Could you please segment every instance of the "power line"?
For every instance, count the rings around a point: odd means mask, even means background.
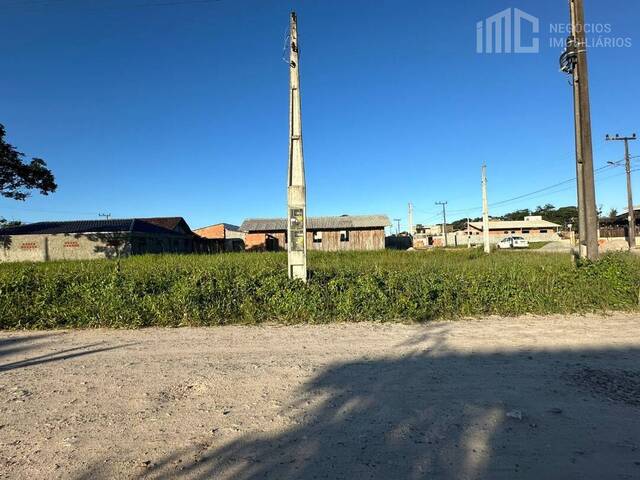
[[[35,213],[42,213],[74,215],[84,215],[97,216],[97,212],[87,212],[75,211],[55,210],[43,209],[23,208],[19,208],[1,205],[0,210],[7,210],[20,212]]]
[[[119,4],[113,3],[94,4],[89,7],[93,8],[125,8],[148,7],[178,6],[183,5],[188,5],[209,4],[218,3],[224,0],[168,0],[170,1],[165,1],[141,3],[123,3]],[[31,1],[16,2],[4,5],[4,7],[50,7],[61,6],[65,3],[70,3],[75,0],[35,0]],[[86,4],[81,6],[86,7]]]
[[[489,206],[494,207],[502,206],[509,203],[536,195],[540,193],[545,192],[575,181],[577,177],[574,177],[536,190],[510,198],[491,203]],[[482,210],[482,206],[477,206],[466,208],[453,210],[449,210],[449,214],[456,213],[456,214]],[[594,170],[596,172],[600,172],[611,169],[615,166],[608,163]],[[614,165],[625,160],[624,159],[614,161]]]

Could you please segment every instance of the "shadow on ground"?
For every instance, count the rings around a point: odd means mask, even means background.
[[[46,334],[37,334],[13,336],[5,338],[0,338],[0,358],[11,355],[35,349],[41,346],[35,341],[54,336],[57,334],[44,333]]]
[[[421,353],[403,358],[350,362],[331,366],[307,384],[289,408],[294,412],[308,401],[317,402],[297,419],[300,423],[287,431],[249,435],[227,444],[218,444],[215,435],[190,449],[178,450],[163,458],[155,459],[139,478],[171,479],[176,478],[205,479],[421,479],[522,478],[541,479],[570,478],[640,478],[640,375],[638,371],[639,350],[525,352],[499,354]]]
[[[90,344],[61,350],[57,350],[22,360],[3,364],[0,364],[0,372],[38,365],[48,363],[62,361],[74,358],[122,348],[134,344],[128,344],[109,346],[103,342]],[[34,343],[33,340],[50,337],[55,335],[42,334],[18,337],[12,337],[0,340],[0,358],[11,354],[22,353],[32,350],[46,347],[50,345],[39,343]]]

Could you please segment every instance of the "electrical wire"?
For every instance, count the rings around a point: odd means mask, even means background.
[[[176,6],[185,5],[193,5],[218,3],[224,0],[168,0],[166,1],[161,1],[141,3],[123,3],[119,4],[111,3],[96,4],[95,2],[89,7],[110,8],[152,7]],[[41,7],[60,6],[64,3],[69,3],[75,0],[34,0],[32,1],[26,1],[4,4],[3,7]],[[83,7],[87,6],[85,1]]]
[[[568,185],[576,181],[575,177],[520,195],[488,204],[492,208],[504,206],[527,198],[532,199],[541,198],[547,196],[552,195],[573,189],[573,185]],[[593,171],[595,175],[605,172],[621,165],[626,159],[623,158],[612,162],[604,164]],[[467,208],[451,210],[446,211],[450,215],[456,215],[465,214],[482,211],[482,206],[476,206]],[[619,174],[597,179],[600,182],[612,178],[618,177],[625,174],[625,172]],[[439,217],[442,213],[434,213],[428,220]],[[630,158],[633,160],[640,158],[640,154]],[[636,171],[640,169],[633,169],[632,172]]]
[[[1,205],[0,210],[6,210],[20,212],[46,213],[51,214],[76,215],[88,215],[93,217],[97,217],[98,213],[96,212],[77,211],[59,210],[55,210],[31,208],[20,208]]]

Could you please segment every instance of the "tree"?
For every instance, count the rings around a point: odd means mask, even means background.
[[[44,195],[54,192],[57,188],[53,174],[47,167],[45,161],[39,158],[32,158],[29,163],[23,162],[24,154],[16,150],[15,147],[5,141],[5,127],[0,123],[0,195],[7,198],[11,198],[17,200],[25,200],[29,195],[31,190],[37,190]]]
[[[613,208],[611,208],[609,214],[609,219],[614,220],[617,218],[618,214],[618,213],[617,209]]]
[[[2,228],[19,226],[23,223],[21,221],[13,220],[7,220],[4,218],[0,217],[0,228]]]
[[[578,217],[578,209],[574,206],[568,206],[557,208],[550,204],[539,206],[534,210],[524,209],[517,210],[494,218],[505,221],[522,221],[526,216],[533,215],[538,215],[543,216],[543,219],[560,225],[565,227],[569,224],[576,225]],[[456,221],[452,224],[455,230],[461,230],[466,228],[466,219],[461,219]],[[471,221],[481,221],[481,218],[476,218]]]
[[[509,221],[518,221],[522,220],[527,216],[531,215],[531,211],[528,209],[524,209],[520,210],[517,210],[513,212],[509,213],[506,214],[501,217],[502,220]]]

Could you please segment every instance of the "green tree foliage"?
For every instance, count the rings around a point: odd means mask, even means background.
[[[46,195],[55,191],[57,187],[53,174],[47,167],[45,162],[39,158],[32,158],[29,163],[23,162],[24,154],[16,150],[14,146],[5,141],[5,127],[0,123],[0,195],[18,200],[23,200],[28,197],[30,190],[38,190],[41,194]]]
[[[517,210],[513,212],[508,213],[499,218],[506,221],[520,221],[524,219],[524,217],[528,216],[532,214],[531,210],[527,209],[520,209],[522,210]]]
[[[0,228],[18,226],[22,224],[22,222],[15,220],[7,220],[4,218],[0,217]]]
[[[467,218],[463,218],[452,223],[451,225],[454,231],[462,230],[466,229],[467,222]],[[476,218],[470,218],[469,221],[471,222],[475,222],[482,221],[482,217],[478,217]]]
[[[541,215],[544,219],[558,224],[564,226],[571,224],[576,225],[578,221],[578,207],[570,206],[561,207],[556,209],[553,205],[548,204],[543,207],[539,207],[531,214],[536,215]]]
[[[570,224],[577,227],[578,217],[578,212],[577,207],[572,206],[568,206],[557,208],[550,203],[545,205],[536,207],[534,210],[526,209],[521,209],[510,212],[499,217],[491,216],[495,219],[507,221],[522,221],[527,216],[533,215],[536,216],[542,216],[544,220],[559,224],[564,227]],[[462,230],[466,228],[467,219],[463,218],[452,223],[454,230]],[[471,222],[483,221],[481,217],[471,219]]]

